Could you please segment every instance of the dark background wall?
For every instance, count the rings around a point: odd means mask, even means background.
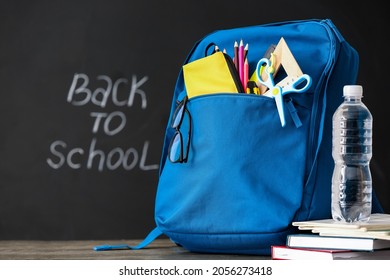
[[[389,56],[385,43],[388,31],[384,6],[377,1],[364,2],[338,1],[256,1],[203,1],[150,1],[100,0],[94,1],[24,0],[8,1],[0,0],[0,239],[84,239],[143,238],[154,225],[153,212],[163,134],[168,117],[172,93],[178,72],[187,54],[197,40],[213,30],[297,19],[330,18],[360,55],[360,66],[358,82],[364,86],[364,100],[374,115],[374,155],[371,164],[375,188],[386,211],[390,213],[389,166],[389,92],[387,88]]]

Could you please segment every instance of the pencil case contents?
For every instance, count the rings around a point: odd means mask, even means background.
[[[249,66],[247,54],[248,54],[249,45],[244,46],[243,40],[234,43],[234,55],[233,59],[227,54],[225,49],[221,52],[215,44],[214,53],[188,63],[183,66],[183,76],[188,98],[190,98],[201,95],[216,93],[244,93],[262,95],[272,98],[274,98],[282,127],[286,124],[284,113],[284,105],[286,102],[283,96],[292,93],[301,93],[305,92],[310,88],[312,81],[311,77],[303,73],[283,37],[282,37],[276,46],[271,44],[262,58],[257,63],[255,70],[249,78]],[[279,71],[282,67],[285,71]]]

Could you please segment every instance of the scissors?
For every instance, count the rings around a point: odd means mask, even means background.
[[[310,76],[306,74],[302,74],[302,75],[295,79],[283,86],[275,84],[273,77],[274,68],[270,60],[266,58],[261,58],[258,63],[256,69],[257,80],[268,88],[268,91],[263,94],[266,96],[273,97],[275,100],[278,112],[282,127],[286,126],[285,125],[285,119],[284,110],[283,95],[291,93],[299,93],[304,92],[311,86],[312,80]],[[262,77],[262,72],[266,70],[267,78],[265,81]],[[305,82],[304,86],[301,85]]]

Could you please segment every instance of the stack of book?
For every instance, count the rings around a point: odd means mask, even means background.
[[[367,222],[350,223],[338,222],[331,219],[315,220],[310,221],[294,222],[292,226],[296,226],[304,232],[302,233],[288,235],[285,246],[272,246],[272,259],[282,259],[311,260],[322,259],[326,260],[341,259],[361,259],[365,260],[370,259],[390,259],[390,214],[372,214],[370,220]]]

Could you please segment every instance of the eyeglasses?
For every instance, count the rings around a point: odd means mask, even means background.
[[[173,163],[180,163],[187,162],[190,141],[191,131],[191,116],[189,112],[186,108],[188,97],[186,96],[178,105],[173,114],[171,122],[171,127],[175,129],[175,132],[171,140],[168,150],[168,156],[169,160]],[[187,139],[184,139],[180,129],[183,122],[184,116],[187,112],[189,122],[188,125],[188,130]],[[184,140],[186,144],[184,148]]]

